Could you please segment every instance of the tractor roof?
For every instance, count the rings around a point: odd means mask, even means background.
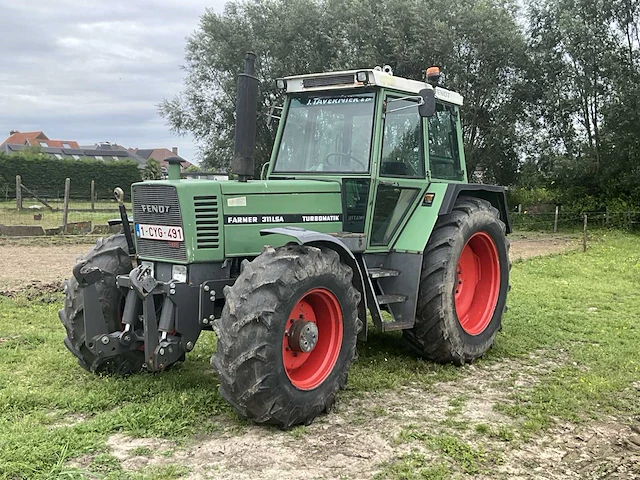
[[[285,88],[287,93],[349,89],[373,86],[378,86],[396,89],[408,93],[416,94],[425,89],[434,89],[432,85],[424,82],[398,77],[377,69],[362,69],[292,76],[281,79],[285,81]],[[460,94],[440,87],[435,87],[435,95],[437,99],[457,105],[463,105],[463,98]],[[359,72],[361,77],[366,73],[367,77],[366,82],[358,81]]]

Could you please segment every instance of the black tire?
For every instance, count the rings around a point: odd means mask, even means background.
[[[75,276],[63,282],[65,297],[64,308],[59,311],[59,317],[65,328],[67,335],[64,342],[67,347],[77,358],[80,365],[88,371],[98,374],[106,374],[127,375],[139,372],[144,362],[144,353],[140,351],[134,351],[101,361],[97,360],[85,344],[84,314],[83,305],[83,289],[80,289]],[[96,267],[106,273],[96,284],[97,289],[104,316],[110,331],[118,331],[122,330],[120,322],[124,296],[116,285],[116,276],[129,273],[132,269],[131,259],[127,253],[127,243],[124,234],[116,234],[106,239],[102,238],[97,241],[96,246],[79,261],[84,262],[90,267]]]
[[[439,218],[424,251],[415,326],[403,332],[403,337],[412,349],[425,358],[442,363],[465,364],[483,356],[492,345],[501,326],[509,285],[510,262],[509,257],[509,243],[505,235],[506,227],[500,219],[499,212],[488,202],[479,198],[461,196],[456,202],[451,213]],[[459,259],[470,238],[480,232],[487,234],[495,244],[500,276],[495,308],[486,327],[478,334],[470,334],[461,326],[456,309],[455,295],[458,282],[457,272]]]
[[[217,351],[212,357],[212,364],[220,378],[220,393],[234,408],[240,416],[258,423],[272,424],[284,429],[300,424],[310,424],[316,416],[332,407],[337,392],[346,385],[348,368],[357,355],[356,348],[357,335],[363,325],[358,316],[359,293],[352,285],[352,269],[340,261],[339,255],[330,249],[293,245],[278,248],[266,247],[260,255],[251,262],[243,261],[243,270],[233,286],[225,288],[225,305],[220,319],[216,320],[214,328],[218,338]],[[301,390],[292,383],[284,366],[283,340],[292,311],[300,299],[315,288],[329,290],[338,301],[342,318],[343,334],[337,359],[331,371],[318,386],[310,390]]]

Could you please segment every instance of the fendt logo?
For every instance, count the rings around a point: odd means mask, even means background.
[[[170,205],[158,205],[142,204],[141,207],[143,212],[148,213],[153,213],[168,214],[170,209]]]

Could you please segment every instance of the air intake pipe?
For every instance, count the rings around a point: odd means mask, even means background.
[[[256,55],[252,53],[247,53],[244,63],[244,72],[239,75],[237,87],[235,143],[234,156],[231,166],[233,173],[237,174],[239,182],[245,182],[254,176],[254,152],[256,136],[258,80],[255,76],[255,63]]]

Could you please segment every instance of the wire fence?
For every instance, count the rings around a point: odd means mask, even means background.
[[[115,199],[104,196],[96,195],[94,199],[80,198],[69,195],[66,211],[65,204],[64,190],[40,191],[23,192],[20,201],[16,198],[0,198],[0,235],[36,235],[61,233],[66,223],[66,233],[89,233],[98,229],[98,233],[108,233],[108,221],[119,217],[119,209]],[[131,204],[126,204],[129,213],[131,210]],[[20,229],[19,226],[32,227]]]
[[[608,212],[560,212],[555,213],[511,212],[510,217],[514,231],[536,231],[548,233],[564,232],[571,233],[582,232],[585,227],[585,215],[587,228],[591,230],[602,229],[614,229],[628,231],[640,231],[640,210],[638,211]]]

